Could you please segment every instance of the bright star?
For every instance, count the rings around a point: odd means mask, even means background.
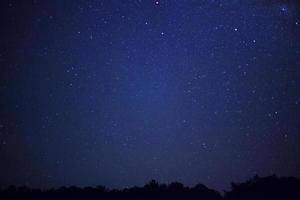
[[[280,8],[280,10],[284,13],[288,12],[288,7],[286,5],[282,5]]]

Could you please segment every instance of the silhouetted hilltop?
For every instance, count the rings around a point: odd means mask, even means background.
[[[31,189],[27,187],[16,187],[12,186],[0,191],[0,199],[76,199],[125,199],[152,199],[195,200],[223,200],[221,199],[230,200],[275,200],[279,199],[286,200],[300,200],[300,179],[292,177],[279,178],[275,176],[261,177],[256,176],[248,181],[241,183],[232,183],[231,191],[226,191],[223,196],[218,192],[212,189],[207,188],[206,185],[198,184],[193,187],[187,187],[182,184],[183,183],[175,182],[168,184],[159,184],[157,181],[153,180],[141,187],[134,187],[121,190],[111,190],[103,186],[79,188],[75,186],[67,187],[63,187],[56,189],[43,190],[37,189]]]

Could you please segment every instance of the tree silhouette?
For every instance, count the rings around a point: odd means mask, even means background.
[[[230,191],[226,191],[222,197],[219,192],[208,188],[202,184],[198,184],[193,187],[187,187],[178,182],[173,182],[167,185],[165,184],[161,184],[154,180],[147,183],[142,187],[133,187],[120,190],[110,190],[104,186],[88,187],[80,188],[75,186],[65,187],[64,186],[57,189],[39,190],[41,189],[32,189],[25,186],[20,187],[10,186],[5,189],[0,189],[0,200],[13,199],[41,199],[45,200],[56,199],[68,199],[81,200],[92,199],[114,200],[112,199],[134,200],[143,199],[148,200],[153,199],[158,200],[162,199],[183,200],[246,200],[275,200],[279,199],[298,200],[300,199],[300,179],[292,177],[279,178],[274,175],[267,177],[260,177],[256,176],[246,182],[240,183],[232,183]]]
[[[227,200],[236,200],[240,199],[247,200],[253,199],[260,200],[270,199],[274,200],[279,199],[300,200],[300,179],[292,177],[283,178],[279,178],[275,175],[267,177],[261,178],[257,176],[243,183],[232,183],[232,190],[229,192],[225,192],[224,198]]]

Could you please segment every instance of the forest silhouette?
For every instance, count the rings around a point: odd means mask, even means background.
[[[256,176],[246,182],[240,183],[231,183],[231,191],[226,191],[222,194],[215,190],[209,188],[202,184],[198,184],[192,187],[188,187],[178,182],[173,182],[169,184],[161,184],[154,180],[152,180],[142,187],[133,187],[120,190],[109,189],[104,186],[90,187],[79,188],[75,186],[67,187],[61,187],[57,189],[49,189],[45,190],[37,189],[31,189],[25,186],[20,187],[10,186],[5,189],[1,189],[0,194],[0,200],[11,199],[76,199],[74,200],[89,199],[118,199],[131,200],[144,199],[148,200],[157,199],[188,200],[270,200],[300,200],[300,179],[293,177],[278,177],[274,174],[273,176],[261,177]]]

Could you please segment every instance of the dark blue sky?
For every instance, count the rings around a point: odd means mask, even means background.
[[[179,181],[190,186],[200,182],[220,190],[228,188],[231,181],[243,181],[255,175],[268,175],[272,174],[300,176],[300,6],[299,1],[217,0],[182,0],[178,1],[124,0],[89,1],[83,0],[61,1],[57,0],[45,1],[33,0],[23,1],[3,0],[0,9],[0,153],[0,187],[12,184],[21,185],[25,184],[34,187],[57,187],[63,185],[93,186],[100,184],[115,188],[137,185],[142,185],[150,179],[155,179],[161,182]]]

